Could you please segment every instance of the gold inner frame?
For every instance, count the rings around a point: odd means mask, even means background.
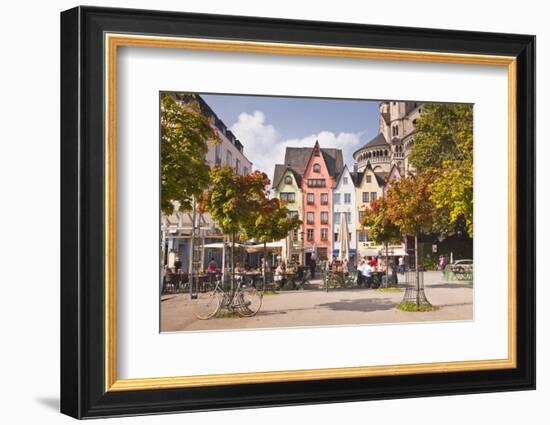
[[[105,391],[119,391],[244,384],[380,376],[490,370],[515,368],[517,363],[516,352],[516,240],[516,83],[516,58],[511,56],[500,56],[349,47],[297,44],[152,36],[105,33],[105,53],[105,228]],[[116,161],[117,50],[119,46],[200,50],[331,57],[418,62],[504,66],[508,73],[508,300],[508,357],[504,359],[354,367],[262,372],[126,379],[117,379],[116,366],[117,359],[116,290]]]

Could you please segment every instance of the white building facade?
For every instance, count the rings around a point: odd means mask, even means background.
[[[205,156],[205,160],[210,167],[230,165],[234,170],[236,174],[242,175],[249,174],[252,170],[252,162],[245,156],[243,145],[227,127],[224,123],[198,94],[195,99],[198,103],[203,114],[207,117],[219,140],[216,144],[213,140],[208,142],[208,151]],[[167,256],[163,260],[171,269],[177,261],[183,270],[188,271],[191,246],[190,242],[192,230],[192,211],[175,211],[169,216],[161,215],[161,230],[164,237],[164,250]],[[203,245],[222,242],[223,236],[208,213],[196,214],[196,228],[194,248],[196,258],[200,257],[201,267],[213,257],[221,265],[221,249],[211,249]],[[179,99],[178,94],[174,94],[175,100]],[[183,96],[181,101],[185,101]]]
[[[337,180],[336,185],[332,192],[332,212],[333,218],[332,223],[333,245],[333,251],[332,255],[338,257],[340,253],[341,237],[348,237],[350,250],[349,255],[350,264],[355,264],[356,249],[357,245],[356,239],[357,235],[356,191],[354,181],[346,165]],[[340,228],[341,218],[342,214],[346,216],[348,228],[348,235],[342,235]]]

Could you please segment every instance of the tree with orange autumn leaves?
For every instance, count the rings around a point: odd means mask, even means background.
[[[203,211],[208,211],[213,219],[224,234],[231,235],[231,289],[234,290],[234,255],[235,237],[240,233],[243,238],[254,238],[264,243],[264,259],[265,257],[265,244],[270,241],[284,238],[290,231],[299,226],[300,222],[296,217],[290,217],[287,208],[277,199],[270,199],[268,188],[270,181],[265,173],[257,171],[247,175],[237,175],[231,166],[211,168],[210,175],[211,188],[204,192],[198,207]],[[264,271],[264,284],[265,282],[265,269]]]

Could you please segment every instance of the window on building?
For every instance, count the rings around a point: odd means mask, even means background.
[[[367,175],[366,177],[366,181],[367,183],[371,183],[372,179],[372,176],[371,175]]]
[[[307,212],[307,224],[314,224],[314,212]]]
[[[341,196],[340,193],[333,193],[333,203],[334,205],[338,205],[340,204],[340,200]]]
[[[322,228],[321,231],[321,240],[326,241],[328,238],[328,229],[324,228]]]
[[[334,233],[334,242],[338,242],[338,233],[336,233],[338,232]]]
[[[351,202],[351,194],[349,193],[345,193],[344,196],[344,203],[346,204],[350,204]]]
[[[365,231],[362,231],[358,232],[358,238],[359,242],[366,242],[367,240],[367,232]]]
[[[343,184],[346,185],[347,185],[349,180],[348,177],[343,177]]]
[[[314,204],[314,194],[312,193],[307,193],[307,204]]]
[[[328,212],[321,212],[321,224],[328,224]]]
[[[319,173],[321,170],[320,164],[314,164],[313,167],[313,171],[317,173]]]
[[[369,193],[367,192],[362,192],[362,202],[364,203],[368,203],[369,201]]]
[[[346,215],[346,220],[348,224],[351,222],[351,212],[347,212],[345,213]]]
[[[371,201],[373,201],[377,200],[377,193],[375,192],[371,192]]]
[[[298,229],[294,229],[292,232],[292,238],[294,242],[297,242],[299,240],[298,235]]]
[[[299,215],[298,211],[291,210],[288,212],[288,216],[291,217],[295,217]]]
[[[307,240],[309,241],[313,241],[314,237],[314,229],[309,228],[308,230],[307,228]]]
[[[220,166],[222,161],[221,143],[217,143],[215,146],[215,166]]]
[[[244,175],[248,175],[249,173],[249,169],[248,167],[244,167],[243,169],[243,173]]]
[[[237,176],[238,175],[240,175],[241,169],[240,164],[240,160],[238,159],[236,159],[236,165],[235,167]]]
[[[326,180],[324,179],[308,179],[307,182],[308,183],[308,187],[326,187]]]
[[[232,155],[231,151],[228,150],[226,154],[226,165],[232,166]]]
[[[350,231],[348,234],[348,240],[351,241],[352,235],[352,234]]]
[[[285,178],[284,183],[289,185],[293,183],[292,178],[292,177],[287,175]]]
[[[321,205],[328,205],[328,193],[321,193],[320,197],[320,201]]]
[[[358,213],[358,218],[359,222],[363,222],[361,221],[363,220],[365,215],[365,211],[364,210],[360,210]]]
[[[294,203],[295,201],[295,193],[293,192],[282,192],[280,195],[281,202],[282,201],[289,203]]]
[[[333,215],[333,219],[335,224],[338,225],[340,222],[341,217],[341,213],[339,212],[335,212]]]

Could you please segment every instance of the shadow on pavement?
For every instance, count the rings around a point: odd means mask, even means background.
[[[348,300],[344,300],[319,304],[319,307],[330,308],[328,309],[339,311],[354,311],[367,312],[389,310],[394,308],[397,304],[396,302],[388,298],[382,299],[366,299]]]

